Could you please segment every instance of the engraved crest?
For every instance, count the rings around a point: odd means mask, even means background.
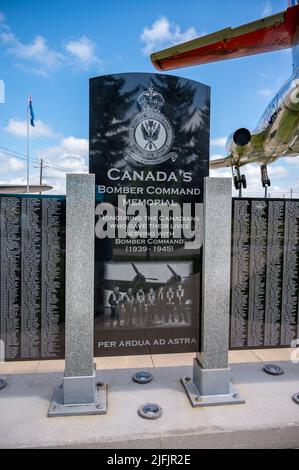
[[[169,120],[161,111],[165,103],[163,96],[158,92],[154,88],[150,82],[148,89],[138,97],[138,103],[141,108],[141,112],[134,117],[130,125],[129,132],[129,146],[127,158],[132,159],[136,162],[147,165],[155,165],[163,163],[170,159],[175,161],[179,156],[171,151],[174,139],[174,134],[172,126]]]
[[[162,125],[150,120],[143,123],[142,123],[141,128],[143,135],[143,137],[147,142],[145,149],[153,150],[151,149],[157,149],[157,147],[155,143],[158,139],[160,134],[161,126]]]

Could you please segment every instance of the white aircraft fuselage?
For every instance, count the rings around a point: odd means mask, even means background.
[[[240,129],[233,134],[229,139],[227,145],[227,151],[229,155],[227,158],[216,160],[211,162],[211,168],[216,168],[236,166],[240,167],[253,162],[259,163],[266,166],[281,157],[299,156],[299,70],[297,70],[280,90],[265,110],[256,130],[252,134],[245,129]]]

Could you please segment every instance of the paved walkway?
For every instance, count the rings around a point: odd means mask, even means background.
[[[97,369],[126,369],[145,368],[174,367],[191,365],[193,360],[194,354],[177,354],[175,355],[166,355],[122,357],[95,358]],[[229,364],[256,363],[265,363],[279,361],[290,361],[293,349],[278,349],[276,350],[233,351],[229,353]],[[0,363],[0,374],[4,375],[9,374],[35,374],[55,372],[64,372],[64,361],[32,361],[30,362],[16,362]]]
[[[9,386],[0,392],[0,448],[106,448],[110,449],[133,448],[148,448],[152,449],[167,448],[299,448],[299,406],[292,402],[291,398],[294,393],[299,392],[299,366],[291,363],[291,350],[271,351],[246,351],[230,353],[232,380],[246,400],[246,405],[199,409],[192,409],[180,383],[180,378],[192,374],[192,355],[160,356],[146,356],[126,358],[113,358],[97,359],[99,380],[108,384],[108,414],[104,416],[47,419],[47,412],[54,387],[60,383],[64,365],[63,361],[0,364],[0,374],[7,376]],[[163,409],[163,415],[160,420],[152,422],[142,420],[137,414],[138,406],[149,401],[159,403]],[[141,369],[151,369],[155,381],[145,386],[138,386],[131,381],[133,373]],[[286,375],[279,377],[268,376],[262,370],[263,362],[273,362],[283,366]]]

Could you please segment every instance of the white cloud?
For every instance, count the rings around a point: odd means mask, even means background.
[[[89,145],[87,139],[77,138],[73,136],[62,138],[56,146],[40,149],[39,154],[45,156],[46,164],[45,173],[45,182],[54,187],[54,193],[65,193],[66,173],[85,173],[88,169],[88,151]]]
[[[16,174],[25,168],[25,162],[21,160],[14,157],[9,157],[5,154],[0,152],[0,174],[3,175],[7,175]]]
[[[15,186],[22,185],[26,185],[26,178],[22,176],[18,176],[20,177],[15,177],[3,179],[0,180],[0,185],[17,185]],[[39,184],[38,179],[34,180],[36,181],[31,181],[31,184]]]
[[[65,156],[67,157],[63,157],[62,162],[63,166],[74,172],[84,173],[86,170],[86,162],[84,158],[79,156]]]
[[[288,169],[287,159],[281,159],[276,163],[268,166],[268,173],[272,184],[268,191],[271,197],[289,197],[292,186],[296,190],[297,184],[299,189],[299,176],[294,180],[291,179],[292,171]],[[249,197],[263,197],[265,191],[261,183],[261,175],[260,166],[257,164],[250,164],[241,168],[241,174],[245,174],[247,181],[247,189],[243,191],[243,195]],[[222,168],[224,169],[212,170],[211,169],[210,176],[215,177],[226,177],[231,178],[232,176],[231,168]],[[213,155],[211,159],[222,158],[224,157],[220,155]],[[238,196],[238,193],[233,186],[233,196]]]
[[[269,88],[263,88],[258,91],[259,95],[260,95],[265,98],[271,98],[275,93],[273,89]]]
[[[80,139],[72,136],[67,138],[62,139],[61,144],[64,149],[67,150],[72,154],[77,154],[77,155],[85,157],[88,153],[89,147],[88,140],[86,139]]]
[[[6,28],[4,31],[4,25],[0,23],[0,25],[3,31],[1,32],[0,37],[0,43],[7,45],[14,43],[16,40],[16,38],[13,33],[12,33]]]
[[[29,70],[41,75],[47,76],[51,72],[58,69],[62,65],[64,58],[62,54],[49,47],[45,38],[41,36],[36,36],[31,43],[25,44],[20,41],[14,34],[9,31],[1,34],[0,39],[6,46],[6,53],[16,58],[17,60],[22,62],[21,65],[25,68],[24,64],[31,64]]]
[[[293,166],[299,166],[299,155],[294,157],[288,157],[284,159],[286,160],[284,160],[288,165]],[[298,177],[299,179],[299,174]]]
[[[269,173],[270,177],[286,178],[290,176],[288,169],[285,166],[279,165],[276,163],[276,165],[269,166]],[[281,160],[280,160],[281,162],[283,161]]]
[[[266,17],[271,15],[273,11],[273,7],[271,1],[266,1],[263,5],[262,12],[262,16],[265,17]]]
[[[54,187],[54,189],[46,194],[65,194],[66,188],[66,173],[85,173],[88,169],[88,140],[71,137],[67,137],[62,139],[56,146],[45,148],[41,148],[35,155],[43,156],[45,163],[43,178],[43,183]],[[8,159],[6,155],[0,153],[0,184],[26,185],[26,162],[13,158]],[[36,166],[31,165],[30,172],[30,184],[39,184],[39,170]]]
[[[10,158],[8,162],[9,166],[12,171],[19,171],[24,169],[25,167],[25,163],[22,161],[16,158]]]
[[[223,169],[212,170],[210,171],[210,175],[211,177],[222,178],[230,178],[232,177],[232,173],[230,169],[228,168],[221,168]]]
[[[225,147],[227,143],[228,138],[226,137],[221,137],[217,138],[211,139],[211,146],[221,147]]]
[[[145,27],[141,35],[140,39],[145,45],[143,52],[145,55],[149,55],[156,50],[161,48],[188,41],[194,39],[200,35],[194,27],[189,27],[185,32],[181,31],[180,26],[170,22],[167,17],[162,17],[154,22],[151,27]]]
[[[28,43],[23,43],[14,33],[6,22],[4,15],[0,13],[0,43],[5,49],[6,53],[16,59],[16,66],[28,72],[37,74],[46,77],[52,74],[64,66],[75,68],[86,71],[93,67],[98,69],[103,64],[96,54],[96,43],[85,36],[67,42],[63,50],[58,50],[49,46],[47,40],[43,36],[38,35]]]
[[[20,159],[13,157],[8,157],[8,155],[0,152],[0,184],[26,184],[25,169],[26,167],[25,162]]]
[[[74,58],[77,64],[83,69],[89,69],[92,65],[101,66],[103,62],[98,58],[96,54],[96,50],[97,46],[95,42],[85,36],[83,36],[77,40],[71,40],[67,43],[65,47],[67,52]]]
[[[21,137],[22,138],[27,136],[27,120],[20,120],[12,118],[9,121],[6,127],[5,126],[5,131],[17,137]],[[35,120],[35,127],[30,127],[30,137],[33,138],[51,137],[56,136],[50,127],[49,127],[40,120]]]
[[[1,11],[0,12],[0,24],[3,23],[7,22],[6,21],[6,18],[4,13]]]

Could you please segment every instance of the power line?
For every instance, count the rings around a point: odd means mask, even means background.
[[[21,160],[27,159],[26,155],[9,148],[0,146],[0,151],[1,153],[5,153],[15,157],[16,158],[23,159]],[[33,163],[39,162],[38,161],[38,159],[33,159],[33,157],[30,157],[30,161]]]
[[[6,147],[1,147],[0,145],[0,152],[7,155],[12,156],[21,160],[27,161],[27,159],[26,155],[8,148]],[[53,164],[48,162],[44,160],[44,167],[52,168],[60,170],[60,171],[73,172],[73,169],[68,168],[57,164]],[[35,158],[33,160],[32,156],[30,159],[31,163],[39,163],[39,159]]]

